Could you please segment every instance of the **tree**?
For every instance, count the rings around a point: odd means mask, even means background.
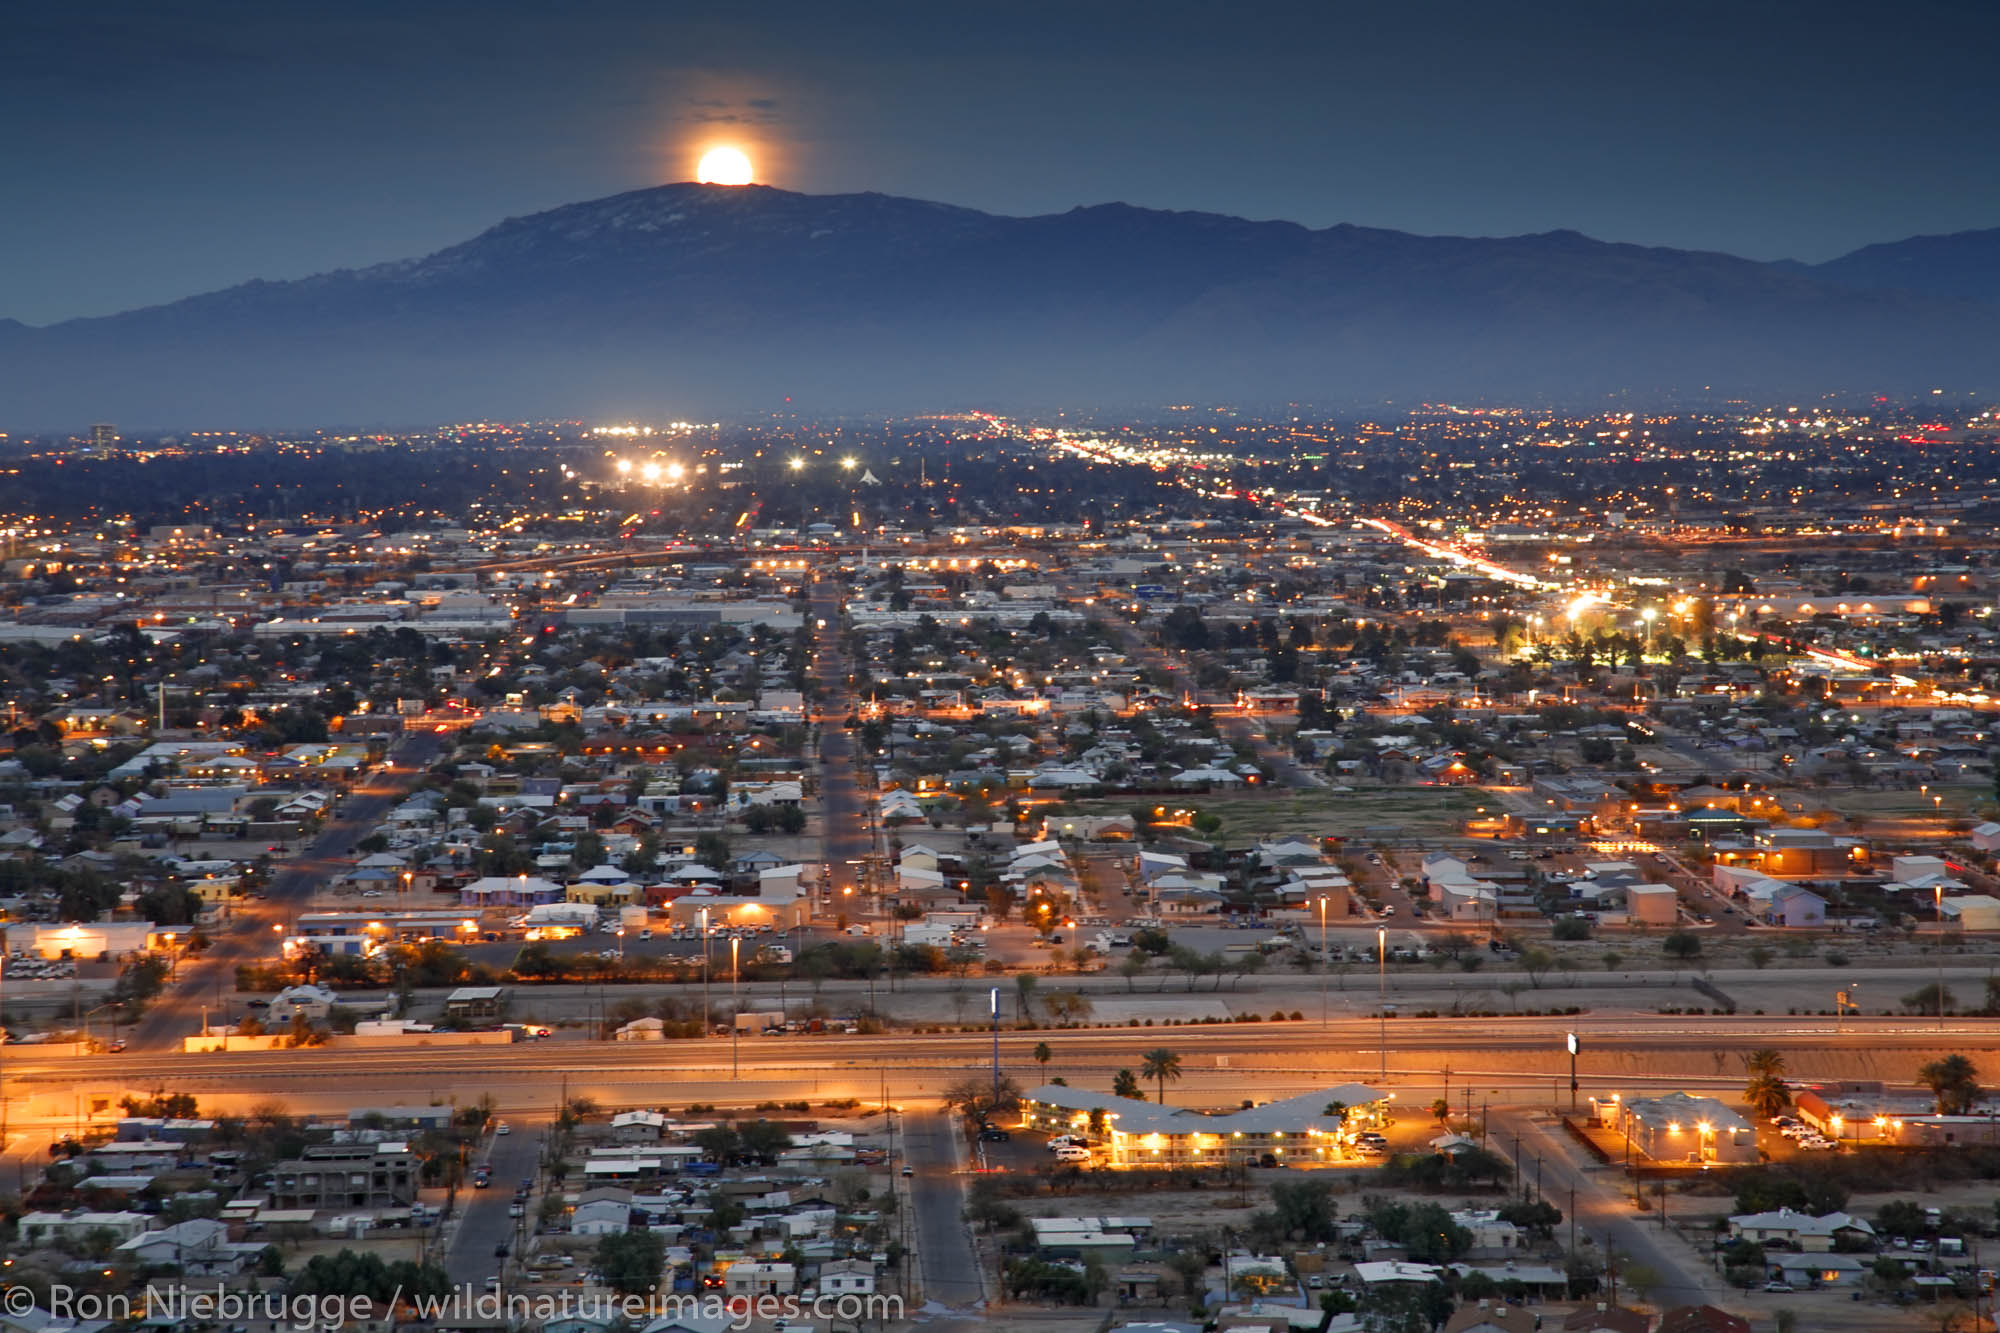
[[[1918,1072],[1918,1081],[1933,1092],[1938,1113],[1946,1115],[1966,1115],[1982,1094],[1976,1065],[1964,1054],[1953,1054],[1923,1065]]]
[[[1304,1179],[1277,1183],[1272,1186],[1273,1218],[1276,1228],[1282,1237],[1312,1243],[1335,1240],[1336,1236],[1335,1222],[1337,1213],[1331,1185],[1324,1180]]]
[[[1763,945],[1755,945],[1748,952],[1749,960],[1755,968],[1761,970],[1767,967],[1773,960],[1775,955],[1771,949]]]
[[[697,836],[694,845],[696,860],[701,864],[717,870],[726,870],[733,858],[729,841],[722,835],[715,832],[705,832]]]
[[[1028,973],[1022,973],[1016,978],[1017,992],[1017,1010],[1019,1019],[1024,1022],[1031,1021],[1033,1016],[1033,1004],[1037,983],[1035,977]]]
[[[665,1251],[664,1241],[659,1233],[640,1230],[609,1234],[601,1237],[596,1248],[594,1262],[605,1283],[615,1291],[627,1295],[645,1295],[658,1285]]]
[[[1020,1089],[1011,1076],[1002,1074],[997,1083],[988,1075],[969,1073],[945,1089],[941,1098],[947,1107],[958,1109],[971,1121],[984,1125],[994,1114],[1019,1108]]]
[[[1128,982],[1128,991],[1136,991],[1136,979],[1148,970],[1147,957],[1135,949],[1122,959],[1117,970]]]
[[[742,1154],[761,1164],[768,1165],[776,1162],[779,1156],[794,1146],[792,1136],[782,1126],[768,1120],[758,1119],[738,1126],[738,1132]]]
[[[1164,1090],[1165,1083],[1170,1080],[1179,1081],[1182,1075],[1182,1061],[1178,1054],[1167,1048],[1157,1048],[1143,1054],[1141,1076],[1156,1081],[1159,1090],[1158,1101],[1163,1105],[1165,1101]]]
[[[1676,930],[1665,936],[1662,941],[1662,950],[1666,957],[1678,964],[1689,962],[1701,955],[1702,945],[1700,938],[1692,932],[1684,930]]]
[[[989,1232],[1002,1228],[1010,1228],[1020,1223],[1022,1216],[1019,1210],[1002,1198],[992,1176],[978,1176],[969,1191],[965,1215],[968,1221],[974,1222]]]
[[[1536,947],[1531,947],[1522,951],[1518,960],[1521,968],[1527,974],[1532,985],[1540,989],[1543,975],[1555,964],[1555,956],[1548,950]]]
[[[1957,999],[1950,989],[1933,982],[1901,997],[1901,1003],[1906,1012],[1918,1015],[1934,1015],[1957,1010]]]
[[[1112,1088],[1113,1095],[1124,1099],[1143,1100],[1143,1094],[1138,1079],[1130,1069],[1120,1069],[1114,1077]]]
[[[1038,1042],[1032,1052],[1032,1057],[1044,1071],[1052,1058],[1052,1051],[1047,1042]]]
[[[1743,1055],[1743,1061],[1746,1077],[1745,1101],[1760,1116],[1768,1119],[1781,1113],[1793,1100],[1785,1080],[1786,1062],[1783,1053],[1773,1048],[1760,1048]]]
[[[1430,1109],[1434,1117],[1441,1126],[1447,1122],[1450,1114],[1450,1102],[1446,1099],[1440,1096],[1431,1103]]]

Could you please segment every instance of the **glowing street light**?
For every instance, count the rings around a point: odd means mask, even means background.
[[[649,484],[655,484],[661,479],[661,466],[656,462],[647,462],[640,470],[642,480]]]
[[[1320,920],[1320,993],[1322,1013],[1322,1028],[1328,1027],[1328,1006],[1326,988],[1326,973],[1330,967],[1330,960],[1327,950],[1327,915],[1329,900],[1328,895],[1322,894],[1317,898]]]
[[[1381,1080],[1386,1082],[1386,928],[1378,926],[1378,1018],[1380,1033]]]

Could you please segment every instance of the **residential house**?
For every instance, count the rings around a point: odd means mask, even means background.
[[[796,1290],[796,1270],[793,1264],[770,1261],[750,1261],[732,1264],[724,1275],[725,1293],[729,1298],[788,1294]]]
[[[823,1294],[834,1296],[846,1294],[871,1295],[876,1292],[877,1275],[873,1263],[862,1259],[847,1259],[823,1263],[819,1269],[818,1288]]]
[[[1444,1324],[1444,1333],[1534,1333],[1540,1327],[1540,1317],[1525,1308],[1481,1298],[1476,1304],[1463,1305]]]
[[[277,1163],[272,1170],[271,1207],[283,1210],[407,1207],[416,1195],[416,1157],[404,1143],[315,1145],[306,1148],[299,1159]]]
[[[1862,1219],[1841,1211],[1816,1216],[1786,1208],[1772,1211],[1732,1216],[1729,1220],[1730,1236],[1768,1246],[1781,1245],[1802,1252],[1823,1254],[1833,1251],[1840,1237],[1856,1241],[1872,1240],[1875,1234],[1871,1225]]]
[[[605,1186],[587,1189],[580,1195],[571,1217],[571,1233],[578,1236],[598,1236],[623,1233],[629,1230],[633,1195],[629,1189]]]

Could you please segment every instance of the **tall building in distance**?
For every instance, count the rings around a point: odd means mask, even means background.
[[[93,450],[106,450],[117,442],[115,425],[107,423],[95,423],[90,428],[90,443]]]

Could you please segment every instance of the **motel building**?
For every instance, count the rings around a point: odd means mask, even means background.
[[[1237,1110],[1210,1112],[1123,1098],[1050,1083],[1023,1095],[1021,1127],[1053,1134],[1085,1134],[1101,1156],[1099,1164],[1115,1168],[1242,1165],[1306,1167],[1331,1164],[1346,1159],[1353,1134],[1386,1122],[1392,1095],[1361,1084],[1345,1084]],[[1345,1107],[1345,1115],[1326,1113],[1329,1106]],[[1102,1126],[1093,1132],[1093,1118]]]

